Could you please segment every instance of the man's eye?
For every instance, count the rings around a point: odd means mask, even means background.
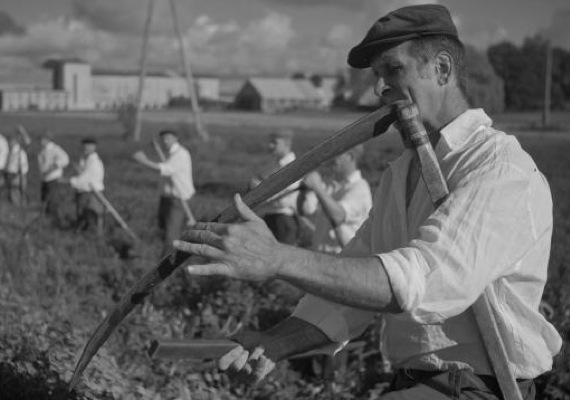
[[[391,65],[387,67],[387,70],[392,73],[397,72],[403,69],[401,65]]]

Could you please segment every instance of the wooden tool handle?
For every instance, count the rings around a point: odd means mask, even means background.
[[[243,196],[243,201],[251,208],[255,208],[261,203],[300,179],[309,172],[313,170],[323,163],[364,142],[386,131],[391,124],[395,121],[396,117],[392,106],[385,106],[349,125],[327,140],[315,147],[293,162],[285,166],[263,181],[252,190]],[[221,222],[229,222],[238,218],[237,210],[232,205],[222,212],[217,220]]]
[[[254,207],[268,198],[278,193],[324,162],[386,131],[396,119],[394,105],[385,106],[370,114],[363,117],[340,131],[322,144],[317,146],[301,157],[275,173],[242,198],[249,207]],[[92,358],[114,330],[128,314],[150,294],[156,286],[173,273],[189,256],[181,252],[174,252],[174,254],[165,256],[156,267],[148,272],[132,286],[113,309],[98,326],[88,341],[78,362],[69,385],[70,390],[77,384],[83,372]],[[230,222],[239,217],[237,211],[232,204],[216,219],[221,222]]]
[[[152,341],[148,354],[151,358],[155,358],[175,360],[185,359],[196,360],[201,360],[218,359],[231,350],[239,346],[239,343],[225,339],[217,340],[198,339],[194,340],[186,340]]]

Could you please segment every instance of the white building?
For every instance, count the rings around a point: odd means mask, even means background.
[[[308,110],[325,110],[329,108],[332,101],[332,97],[328,96],[324,88],[315,86],[310,80],[306,79],[274,78],[250,78],[245,83],[235,97],[234,107],[238,109],[251,110],[256,110],[268,113],[274,113],[283,112],[301,109]]]
[[[44,67],[52,70],[52,89],[8,88],[0,88],[0,111],[12,111],[36,109],[41,110],[79,110],[102,109],[115,109],[135,102],[138,94],[139,77],[137,72],[98,70],[92,70],[90,65],[80,60],[53,60],[45,63]],[[142,104],[144,108],[165,108],[173,98],[182,97],[189,98],[187,82],[182,76],[164,73],[150,73],[145,78]],[[220,101],[220,79],[213,77],[195,77],[194,82],[200,100]]]

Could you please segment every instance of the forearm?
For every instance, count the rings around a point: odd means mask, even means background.
[[[242,336],[239,333],[234,339],[248,349],[252,349],[258,346],[264,347],[264,354],[273,361],[277,362],[302,353],[312,350],[325,347],[333,343],[322,331],[313,325],[301,319],[294,317],[289,317],[267,330],[253,335],[247,333]]]
[[[401,310],[393,295],[389,279],[380,259],[376,257],[348,258],[314,252],[290,247],[284,247],[279,251],[280,265],[277,277],[288,282],[305,291],[333,302],[356,308],[380,312],[400,312]]]
[[[344,222],[346,218],[346,213],[342,206],[336,201],[332,197],[332,196],[323,189],[322,189],[314,191],[315,192],[323,210],[333,225],[335,227],[336,227]]]
[[[149,168],[154,170],[159,171],[161,170],[160,163],[157,163],[150,160],[146,160],[143,162],[140,163],[142,164]]]

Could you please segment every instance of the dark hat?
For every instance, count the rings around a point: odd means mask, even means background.
[[[85,137],[87,138],[83,138],[81,142],[83,144],[97,144],[97,142],[94,138],[90,137]]]
[[[275,131],[270,134],[271,139],[272,138],[281,138],[289,140],[292,140],[294,136],[294,132],[290,129],[283,128]]]
[[[162,137],[166,135],[172,135],[176,137],[178,137],[178,133],[176,131],[168,129],[164,129],[159,132],[159,136]]]
[[[435,4],[420,5],[404,7],[391,12],[376,21],[367,33],[361,43],[351,49],[348,56],[348,64],[355,68],[370,68],[372,54],[378,51],[408,40],[424,36],[443,35],[458,37],[458,33],[447,7]]]

